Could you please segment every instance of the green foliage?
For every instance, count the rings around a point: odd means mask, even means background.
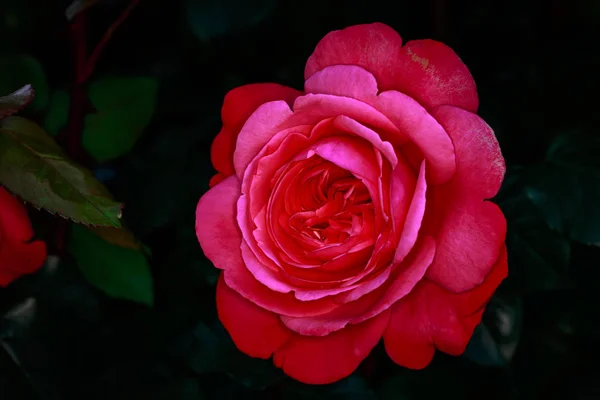
[[[33,89],[30,84],[25,86],[6,96],[0,97],[0,119],[4,118],[13,114],[19,111],[25,107],[30,104],[34,97],[34,93]]]
[[[185,9],[188,22],[193,32],[199,40],[206,41],[214,37],[230,33],[257,24],[269,16],[273,11],[277,3],[275,0],[256,0],[252,1],[240,0],[227,0],[223,1],[215,0],[185,0]]]
[[[500,293],[496,294],[487,306],[481,323],[476,329],[465,351],[464,356],[472,361],[488,366],[508,366],[514,355],[521,336],[523,321],[523,309],[520,297],[514,294],[505,294],[500,288]]]
[[[0,56],[0,93],[11,93],[27,85],[31,85],[35,93],[35,97],[29,106],[32,110],[37,111],[41,110],[47,107],[49,100],[49,89],[45,73],[41,65],[34,57],[27,55],[7,55],[5,56]]]
[[[68,93],[62,90],[55,91],[50,99],[49,106],[46,113],[44,121],[44,129],[51,135],[56,137],[62,128],[67,124],[70,100]]]
[[[146,257],[140,251],[115,245],[106,241],[86,227],[74,224],[72,227],[68,249],[73,256],[84,277],[93,285],[112,297],[130,300],[151,306],[153,302],[153,288],[152,277]]]
[[[120,227],[121,204],[114,201],[106,188],[86,169],[75,164],[66,157],[62,150],[46,132],[33,122],[19,117],[11,117],[2,121],[0,128],[0,183],[29,203],[77,222],[100,226]]]
[[[156,79],[145,77],[123,78],[112,77],[102,79],[92,83],[89,88],[89,98],[97,111],[86,116],[83,137],[83,147],[100,162],[111,160],[129,152],[139,138],[150,121],[155,110],[158,85]]]
[[[528,171],[527,195],[543,214],[549,227],[558,232],[565,234],[573,240],[592,245],[600,245],[600,209],[598,205],[600,201],[600,162],[598,156],[600,149],[600,139],[576,133],[570,133],[557,136],[548,149],[545,163]]]

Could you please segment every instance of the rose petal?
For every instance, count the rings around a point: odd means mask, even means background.
[[[42,241],[34,241],[30,243],[20,242],[13,242],[11,238],[7,238],[7,234],[0,235],[0,287],[5,287],[16,279],[24,275],[30,274],[35,272],[41,268],[46,258],[47,254],[46,244]]]
[[[505,169],[504,161],[492,131],[479,117],[469,112],[450,106],[444,106],[432,111],[433,115],[444,124],[455,145],[457,162],[457,171],[453,179],[446,184],[435,188],[428,202],[428,211],[424,223],[424,229],[434,235],[438,244],[438,251],[435,259],[427,274],[428,278],[448,289],[457,292],[468,290],[481,283],[494,264],[504,243],[506,234],[506,221],[500,209],[495,204],[482,201],[496,194],[501,184]]]
[[[411,203],[407,213],[403,229],[401,235],[394,257],[394,263],[400,263],[413,247],[417,240],[423,217],[425,212],[426,204],[426,197],[427,183],[425,177],[425,161],[423,161],[421,167]],[[392,186],[392,191],[402,190]]]
[[[268,102],[279,100],[283,100],[292,105],[295,98],[302,94],[300,91],[274,83],[260,83],[258,84],[251,84],[237,87],[228,92],[224,99],[221,115],[223,126],[221,130],[212,143],[211,152],[211,161],[216,170],[227,177],[234,173],[233,156],[238,135],[245,122],[256,109],[261,105]],[[211,187],[218,183],[211,183]]]
[[[389,26],[379,23],[352,26],[341,30],[328,33],[318,44],[307,62],[304,74],[305,80],[309,79],[316,72],[333,65],[353,65],[361,67],[372,73],[376,78],[378,83],[385,87],[393,81],[393,73],[398,68],[397,62],[401,55],[402,38]]]
[[[397,59],[393,69],[395,73],[392,88],[408,95],[419,102],[428,110],[441,105],[451,105],[471,111],[476,113],[478,106],[478,97],[475,83],[468,69],[454,51],[442,43],[431,40],[416,40],[407,42],[402,49],[401,56]]]
[[[254,158],[258,155],[261,150],[278,132],[277,128],[293,114],[288,104],[284,101],[273,101],[262,105],[250,116],[242,128],[237,139],[233,160],[236,173],[241,181],[244,177],[244,173],[247,167]]]
[[[385,312],[361,324],[350,326],[342,330],[323,337],[310,337],[298,335],[293,335],[286,344],[275,352],[273,359],[276,366],[282,368],[287,375],[301,382],[309,384],[325,384],[337,381],[351,374],[379,341],[389,321],[389,313]]]
[[[428,169],[431,182],[437,184],[443,183],[452,177],[456,168],[454,147],[450,138],[440,123],[433,118],[420,104],[405,94],[395,91],[386,91],[377,96],[375,107],[390,119],[397,127],[402,134],[398,140],[392,135],[385,137],[397,147],[401,145],[406,137],[418,147],[429,162]]]
[[[429,364],[436,348],[449,354],[456,355],[462,354],[472,335],[475,328],[480,322],[484,307],[500,283],[507,275],[507,264],[506,249],[503,250],[494,267],[481,285],[467,292],[461,293],[452,293],[429,281],[425,280],[418,284],[411,293],[392,307],[392,316],[389,325],[384,334],[384,343],[387,352],[394,362],[402,366],[419,370]]]
[[[236,176],[230,176],[204,194],[199,201],[196,210],[196,219],[195,228],[197,237],[206,257],[212,261],[215,266],[220,269],[226,269],[230,263],[241,259],[240,248],[242,237],[236,221],[236,213],[237,201],[240,195],[240,183]]]
[[[389,308],[399,300],[408,295],[423,277],[430,266],[436,252],[436,243],[431,237],[425,236],[416,244],[414,249],[404,262],[398,268],[396,273],[389,279],[389,285],[384,293],[367,313],[359,316],[351,321],[353,323],[358,323],[379,313]],[[343,294],[338,299],[338,301],[344,301]]]
[[[489,199],[495,196],[500,188],[506,170],[505,163],[500,147],[492,129],[476,114],[451,106],[441,106],[431,111],[432,116],[442,125],[452,140],[456,153],[457,175],[452,184],[467,190],[468,194],[481,199]]]
[[[22,202],[12,195],[5,189],[0,186],[0,239],[3,241],[9,241],[13,244],[30,240],[33,235],[30,219]]]
[[[446,191],[438,190],[428,203],[428,213],[425,226],[441,225],[435,237],[439,247],[435,258],[427,273],[427,278],[454,292],[461,292],[472,288],[480,284],[489,272],[498,256],[505,240],[506,234],[506,220],[500,208],[494,203],[453,197]],[[429,232],[429,228],[424,231]]]
[[[308,79],[305,83],[305,93],[324,94],[343,96],[364,101],[368,103],[377,95],[378,91],[377,82],[373,74],[360,67],[353,65],[333,65],[325,68],[317,72]]]
[[[325,314],[316,316],[294,317],[282,317],[283,322],[289,329],[304,335],[322,336],[345,328],[350,324],[358,324],[374,317],[390,308],[397,301],[408,294],[423,277],[435,254],[435,243],[431,237],[425,237],[416,247],[414,252],[403,264],[398,266],[393,275],[389,277],[390,269],[386,269],[386,275],[387,281],[384,285],[368,287],[371,291],[364,293],[359,292],[364,288],[360,286],[353,291],[338,294],[333,299],[341,305],[339,307]]]
[[[252,357],[267,359],[291,337],[291,332],[282,324],[277,315],[263,309],[245,299],[226,285],[222,275],[217,284],[216,298],[218,315],[220,320],[239,350]]]

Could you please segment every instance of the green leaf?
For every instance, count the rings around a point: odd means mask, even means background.
[[[531,172],[532,181],[528,188],[528,194],[532,202],[539,207],[544,214],[548,224],[551,228],[567,235],[572,239],[590,245],[600,245],[600,209],[597,205],[600,201],[600,160],[598,156],[600,152],[600,139],[597,135],[574,131],[570,131],[558,135],[550,145],[547,151],[545,165]]]
[[[0,97],[0,119],[4,118],[13,114],[19,111],[25,107],[34,100],[34,92],[31,85],[27,85],[6,96]]]
[[[189,354],[188,364],[196,373],[201,374],[212,372],[220,372],[225,373],[233,379],[246,387],[260,390],[272,385],[283,378],[283,373],[273,365],[272,361],[248,357],[237,349],[224,329],[220,324],[215,327],[210,327],[201,322],[194,329],[195,342]]]
[[[0,93],[10,93],[30,84],[35,92],[35,97],[31,103],[30,108],[35,111],[41,110],[47,107],[49,100],[49,89],[45,73],[39,62],[33,57],[26,55],[12,55],[8,56],[0,57]]]
[[[89,229],[95,234],[107,242],[120,247],[131,249],[139,251],[142,249],[141,243],[137,240],[132,232],[128,228],[124,227],[119,228],[107,227],[90,227]]]
[[[27,202],[53,213],[57,213],[76,222],[98,226],[121,227],[120,221],[122,205],[114,200],[108,190],[95,178],[91,172],[69,160],[60,148],[46,132],[33,122],[19,117],[9,117],[0,123],[0,183]]]
[[[140,251],[121,247],[107,242],[86,227],[79,225],[72,226],[68,250],[75,260],[85,278],[92,284],[107,294],[112,297],[130,300],[151,306],[153,302],[153,283],[147,259]]]
[[[521,336],[523,321],[523,313],[521,299],[515,295],[501,294],[497,293],[487,306],[481,323],[476,329],[465,351],[464,356],[472,361],[482,365],[491,366],[505,366],[509,364],[514,355]]]
[[[52,95],[44,121],[44,128],[51,136],[56,136],[67,123],[68,119],[70,100],[69,95],[64,90],[59,90]]]
[[[253,1],[241,0],[185,0],[185,9],[188,22],[192,30],[198,39],[206,41],[214,37],[234,32],[241,29],[257,24],[269,16],[274,10],[277,3],[275,0],[257,0]]]
[[[139,138],[150,121],[155,110],[158,84],[155,79],[147,77],[137,77],[133,78],[106,78],[92,83],[89,88],[89,97],[97,111],[86,116],[82,142],[84,148],[100,162],[111,160],[129,152]]]

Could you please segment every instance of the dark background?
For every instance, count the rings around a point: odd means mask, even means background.
[[[119,201],[125,202],[124,222],[144,245],[135,272],[126,272],[133,263],[130,253],[106,251],[105,244],[84,240],[73,227],[62,240],[66,222],[31,208],[31,213],[38,235],[47,241],[52,255],[43,270],[0,291],[0,399],[221,399],[225,398],[322,399],[425,399],[441,397],[455,399],[600,399],[598,365],[600,332],[597,291],[600,275],[600,140],[598,133],[599,55],[595,36],[600,19],[600,2],[593,0],[350,1],[334,0],[277,1],[273,0],[141,0],[108,43],[86,88],[95,84],[123,115],[104,126],[106,138],[89,140],[117,155],[101,162],[69,148],[70,155],[94,170]],[[496,130],[509,170],[498,201],[508,220],[509,275],[492,300],[464,356],[452,357],[437,353],[431,365],[423,371],[410,371],[393,364],[379,345],[351,377],[333,385],[312,387],[291,381],[266,361],[251,359],[237,351],[216,318],[214,291],[218,273],[202,254],[194,234],[194,208],[213,174],[209,155],[210,143],[220,129],[220,109],[225,92],[236,86],[256,82],[276,82],[302,89],[304,64],[319,40],[328,32],[351,25],[379,21],[390,25],[407,40],[429,38],[444,41],[464,60],[476,80],[480,97],[480,115]],[[0,0],[0,86],[5,92],[33,82],[39,98],[23,115],[37,121],[66,145],[65,127],[75,118],[62,99],[75,95],[75,50],[65,11],[70,1]],[[87,47],[90,53],[105,31],[129,4],[129,0],[104,0],[85,11]],[[137,77],[149,77],[137,92],[126,83]],[[131,123],[127,118],[147,114],[148,123]],[[105,268],[106,276],[90,274],[92,268]],[[24,56],[32,56],[27,68],[18,66]],[[111,87],[105,77],[123,78]],[[142,294],[150,281],[153,293]]]

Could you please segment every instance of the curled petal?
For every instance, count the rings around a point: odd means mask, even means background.
[[[261,83],[240,86],[229,91],[225,97],[221,113],[223,127],[212,143],[211,152],[211,160],[214,167],[220,174],[221,178],[216,178],[215,182],[211,182],[211,187],[220,181],[234,173],[233,156],[238,135],[245,122],[260,105],[271,101],[282,100],[291,105],[302,92],[282,85],[271,83]]]
[[[478,106],[478,97],[475,83],[467,67],[451,48],[440,42],[432,40],[415,40],[406,43],[394,69],[393,89],[403,92],[419,102],[428,110],[441,105],[452,105],[476,113]]]
[[[218,316],[220,320],[232,338],[238,349],[250,356],[267,359],[291,337],[291,333],[282,324],[277,315],[263,309],[244,298],[228,287],[221,276],[218,282],[216,296]]]
[[[352,65],[361,67],[373,74],[379,83],[385,87],[391,84],[394,72],[398,68],[397,62],[401,55],[402,40],[398,33],[388,26],[380,23],[353,26],[340,30],[328,33],[317,45],[314,52],[309,58],[306,65],[304,75],[306,81],[318,71],[333,65]]]
[[[481,285],[469,291],[461,293],[450,292],[432,282],[424,280],[407,296],[393,306],[391,320],[384,334],[384,342],[387,353],[396,364],[415,369],[421,369],[429,364],[436,348],[444,352],[454,355],[462,355],[475,328],[480,322],[484,307],[500,283],[507,275],[507,256],[505,247],[494,267]]]
[[[349,326],[344,329],[326,336],[318,337],[311,337],[294,334],[285,345],[276,351],[273,359],[276,366],[283,369],[286,374],[301,382],[309,384],[325,384],[334,382],[351,374],[379,341],[389,321],[389,312],[384,312],[376,317],[357,325]]]

